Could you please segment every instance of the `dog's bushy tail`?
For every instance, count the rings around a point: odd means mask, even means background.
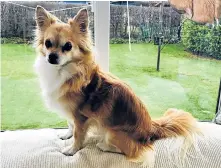
[[[159,142],[163,144],[166,143],[164,150],[167,151],[167,156],[172,159],[170,160],[179,166],[183,165],[185,157],[186,157],[187,150],[192,146],[195,150],[195,145],[196,135],[200,134],[201,133],[196,120],[190,113],[175,109],[169,109],[165,112],[164,116],[156,120],[152,120],[152,141],[155,142],[160,139],[164,139],[167,141],[165,142]],[[155,151],[153,150],[146,150],[148,151],[144,152],[142,156],[143,164],[152,167],[154,166],[155,158],[154,160]],[[149,157],[152,156],[151,158]]]
[[[196,134],[196,133],[200,133],[200,131],[197,125],[197,121],[196,120],[190,113],[175,109],[169,109],[165,112],[164,116],[159,119],[155,120],[154,119],[152,124],[153,128],[153,132],[156,137],[156,139],[168,138],[173,137],[183,136],[184,137],[187,139],[189,138],[191,141],[192,136]]]

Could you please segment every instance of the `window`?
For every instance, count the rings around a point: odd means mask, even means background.
[[[200,120],[213,120],[215,113],[221,72],[220,49],[217,37],[220,32],[220,27],[214,28],[194,23],[189,21],[183,23],[183,18],[171,8],[169,4],[165,2],[162,6],[158,3],[154,2],[129,2],[129,27],[126,2],[116,1],[110,3],[102,1],[94,4],[83,1],[78,4],[72,2],[1,2],[1,29],[2,71],[1,75],[2,85],[2,129],[7,130],[32,128],[57,127],[67,127],[66,121],[61,118],[55,113],[50,113],[46,108],[42,99],[38,80],[33,70],[33,66],[36,55],[32,46],[33,36],[33,31],[35,27],[34,17],[34,13],[36,5],[40,5],[49,10],[63,21],[66,21],[68,17],[73,17],[82,6],[86,7],[89,11],[90,19],[90,25],[98,53],[96,60],[105,71],[109,71],[130,85],[134,91],[146,105],[149,112],[153,118],[160,117],[167,109],[172,107],[182,109],[191,112],[194,116]],[[162,45],[160,49],[160,58],[159,71],[157,71],[158,45],[155,45],[160,38],[162,41]],[[131,40],[131,50],[130,52],[128,42],[129,36],[129,29]],[[110,21],[108,12],[110,9]]]
[[[40,5],[50,11],[63,21],[67,21],[68,18],[72,18],[82,6],[87,8],[89,12],[91,22],[89,27],[93,27],[93,14],[91,11],[91,5],[83,1],[80,4],[72,2],[1,2],[1,47],[2,71],[1,75],[2,87],[2,130],[10,130],[31,128],[60,127],[67,127],[67,122],[55,113],[50,112],[45,106],[41,95],[41,91],[37,77],[33,69],[33,66],[36,56],[35,50],[32,45],[34,34],[35,24],[34,15],[36,6]]]
[[[220,27],[211,28],[212,26],[201,25],[184,19],[180,14],[173,10],[167,2],[163,2],[161,15],[161,3],[157,2],[149,2],[137,1],[135,2],[129,2],[129,9],[130,27],[128,27],[127,16],[127,3],[113,2],[110,7],[110,71],[129,84],[135,92],[147,106],[149,112],[153,118],[161,117],[168,108],[178,108],[190,112],[200,120],[207,120],[211,121],[215,115],[221,71],[220,50],[220,46],[214,47],[213,44],[217,46],[220,32]],[[154,45],[154,39],[160,38],[162,38],[162,43],[160,57],[159,72],[157,71],[158,45]],[[129,28],[131,39],[131,51],[129,50],[128,39],[129,41],[128,33]],[[213,51],[206,47],[211,46]]]

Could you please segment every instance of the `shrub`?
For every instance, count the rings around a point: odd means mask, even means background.
[[[127,38],[111,38],[110,40],[110,44],[125,44],[129,43],[129,39]],[[154,41],[153,39],[147,38],[140,38],[136,39],[132,38],[131,41],[131,43],[138,43],[136,44],[143,43],[149,43]],[[173,44],[181,42],[178,40],[180,39],[175,38],[177,37],[173,37],[169,39],[168,38],[164,38],[163,41],[164,44]]]
[[[114,38],[110,39],[110,44],[121,44],[128,43],[128,40],[127,39],[119,38]]]
[[[182,42],[186,49],[194,53],[195,54],[209,57],[217,59],[221,59],[221,26],[217,26],[213,28],[203,25],[198,24],[191,21],[185,21],[183,26],[182,33]]]
[[[111,39],[110,40],[110,44],[124,44],[129,43],[129,39],[119,38],[113,38]],[[131,43],[148,43],[149,41],[148,40],[136,39],[131,39]]]
[[[16,44],[22,44],[27,43],[25,44],[29,43],[28,44],[31,42],[26,39],[24,39],[17,37],[11,37],[9,38],[1,38],[1,44],[5,44],[9,43]]]

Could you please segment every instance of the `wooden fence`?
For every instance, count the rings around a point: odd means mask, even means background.
[[[35,11],[34,9],[38,4],[44,7],[48,10],[53,10],[74,7],[72,6],[80,7],[78,8],[72,9],[54,12],[52,13],[54,14],[63,21],[67,21],[67,19],[73,17],[82,6],[58,2],[18,2],[18,3],[33,8],[26,8],[21,6],[17,6],[6,2],[1,2],[1,36],[6,38],[11,37],[20,37],[25,39],[29,39],[33,38],[33,31],[35,28],[35,24],[34,15]],[[159,22],[160,8],[152,6],[147,7],[137,6],[129,6],[130,19],[130,23],[131,37],[134,39],[151,39],[158,34],[159,30]],[[110,38],[119,38],[128,39],[128,29],[126,6],[118,5],[111,5],[110,12]],[[163,7],[163,35],[169,39],[174,38],[178,38],[179,34],[179,28],[180,24],[181,16],[170,7],[166,6],[168,7]],[[89,13],[90,17],[90,28],[93,34],[94,27],[93,14],[91,11],[91,6],[88,6]]]

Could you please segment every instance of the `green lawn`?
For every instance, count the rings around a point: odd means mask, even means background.
[[[221,74],[221,61],[214,60],[196,57],[187,52],[179,45],[168,45],[162,50],[160,72],[156,72],[157,50],[157,46],[150,44],[133,44],[131,53],[128,49],[128,45],[124,44],[115,44],[110,46],[110,71],[129,84],[146,105],[152,117],[160,117],[166,109],[172,107],[181,108],[190,112],[196,117],[202,120],[212,119],[214,117],[219,81]],[[34,62],[35,56],[34,50],[31,46],[14,44],[2,44],[2,72],[1,76],[2,84],[2,129],[11,129],[9,130],[28,128],[57,127],[61,127],[66,126],[66,122],[54,113],[50,113],[44,106],[43,100],[41,99],[40,90],[37,79],[32,67]]]

